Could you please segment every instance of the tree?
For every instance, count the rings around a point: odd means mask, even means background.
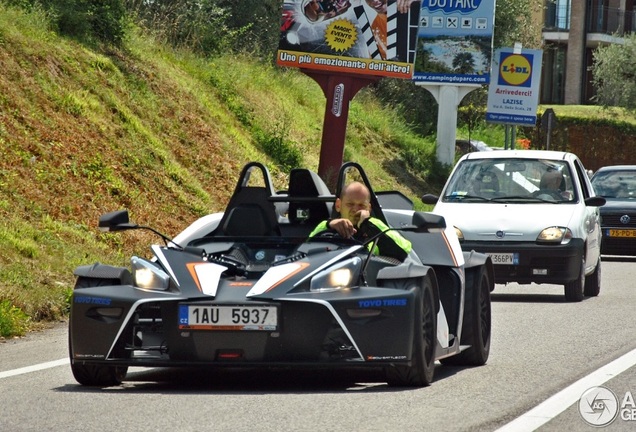
[[[125,37],[127,22],[127,13],[122,0],[5,0],[9,4],[18,6],[27,10],[39,6],[43,7],[48,13],[51,18],[51,24],[61,34],[89,43],[95,42],[116,45],[121,45]]]
[[[227,26],[232,29],[239,29],[243,30],[241,38],[236,41],[234,48],[238,50],[247,51],[256,54],[274,52],[278,46],[280,34],[281,7],[284,0],[216,0],[218,4],[231,12],[229,18],[226,22]]]
[[[494,48],[511,47],[517,42],[528,48],[539,48],[541,43],[541,29],[536,20],[533,20],[533,15],[541,13],[542,2],[538,2],[535,0],[497,0],[495,11]]]
[[[475,62],[473,54],[468,52],[463,52],[456,55],[453,60],[452,64],[455,69],[455,73],[464,74],[468,74],[473,72],[475,67]]]
[[[230,18],[231,12],[220,6],[218,0],[123,0],[128,10],[134,18],[137,24],[157,37],[175,47],[187,48],[199,54],[212,55],[227,51],[241,35],[228,27],[227,22]]]
[[[593,53],[593,63],[592,67],[593,83],[598,93],[594,98],[596,102],[603,106],[617,106],[636,111],[636,33],[624,36],[622,44],[613,44],[597,48]]]

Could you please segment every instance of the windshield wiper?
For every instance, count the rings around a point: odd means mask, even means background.
[[[465,194],[467,195],[455,194],[451,194],[443,197],[444,200],[454,201],[475,200],[487,202],[491,202],[491,199],[480,196],[471,195]]]
[[[545,201],[547,200],[539,198],[526,195],[511,195],[509,196],[501,196],[492,198],[492,201],[498,201],[496,202],[507,201],[529,201],[527,202]],[[553,202],[551,201],[547,201],[548,202]]]

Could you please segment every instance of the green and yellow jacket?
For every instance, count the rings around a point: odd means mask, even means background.
[[[380,236],[379,240],[373,252],[374,254],[388,256],[403,261],[411,250],[412,248],[411,242],[400,235],[397,231],[391,230]],[[377,218],[371,217],[363,222],[360,227],[356,227],[357,233],[352,237],[360,242],[364,242],[376,235],[389,229],[387,225]],[[334,231],[327,227],[331,219],[320,222],[309,235],[310,238],[323,231]]]

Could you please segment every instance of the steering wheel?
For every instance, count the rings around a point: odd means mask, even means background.
[[[538,198],[542,195],[546,195],[558,201],[562,201],[563,197],[559,191],[557,191],[549,189],[543,189],[533,192],[533,196]]]
[[[328,238],[335,239],[340,239],[344,238],[336,231],[331,229],[325,229],[315,234],[313,237],[316,237],[330,239]]]

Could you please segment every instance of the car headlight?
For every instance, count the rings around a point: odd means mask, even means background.
[[[144,289],[165,290],[169,289],[170,279],[169,275],[152,263],[142,258],[134,256],[131,259],[132,274],[135,286]]]
[[[462,233],[461,229],[455,226],[454,227],[455,231],[458,238],[460,242],[464,240],[463,231]]]
[[[536,238],[537,243],[564,244],[568,243],[572,238],[572,233],[570,229],[565,227],[548,227],[541,231],[540,235]]]
[[[362,261],[360,257],[353,257],[353,258],[343,261],[323,271],[316,274],[311,280],[310,287],[310,292],[327,292],[350,288],[353,283],[358,280],[360,272]]]

